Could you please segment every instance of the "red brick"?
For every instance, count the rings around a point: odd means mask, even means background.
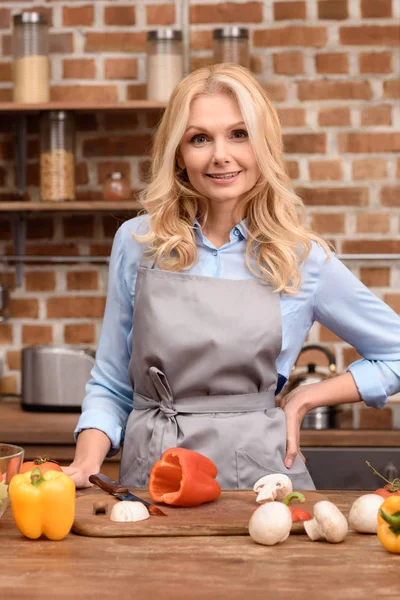
[[[273,55],[273,62],[274,72],[278,74],[298,74],[304,73],[304,69],[303,54],[302,52],[286,52],[288,53],[276,54]]]
[[[325,160],[309,161],[309,171],[311,180],[340,180],[343,178],[343,174],[342,165],[340,160],[333,159],[331,160]]]
[[[342,107],[336,108],[330,107],[330,108],[319,109],[318,120],[318,124],[321,126],[349,126],[351,123],[350,110],[346,107]]]
[[[78,248],[73,244],[62,243],[56,244],[42,243],[44,244],[27,244],[25,251],[26,254],[32,255],[49,256],[57,255],[78,256]],[[13,254],[13,247],[7,247],[7,254]]]
[[[94,59],[64,59],[63,64],[63,79],[92,79],[96,78],[96,65]]]
[[[360,267],[360,280],[368,287],[386,287],[390,285],[390,268],[372,267]]]
[[[304,108],[280,108],[278,111],[279,118],[281,122],[283,128],[287,127],[290,128],[297,127],[301,127],[305,126],[306,112]]]
[[[151,162],[148,160],[144,160],[139,163],[139,173],[140,181],[145,183],[149,182],[150,178],[150,174]],[[400,171],[400,167],[399,165],[399,169]]]
[[[0,9],[0,29],[9,29],[11,26],[11,13],[9,9],[1,8]]]
[[[315,57],[316,65],[316,69],[317,73],[348,73],[349,68],[348,57],[347,53],[327,53],[323,54],[317,54]]]
[[[341,20],[349,18],[348,11],[347,0],[318,0],[318,19],[325,19]]]
[[[342,133],[338,134],[338,144],[339,152],[364,153],[396,152],[400,151],[400,133],[396,133]]]
[[[52,239],[54,235],[54,220],[50,217],[46,217],[40,218],[40,217],[28,221],[27,230],[27,240],[46,239]]]
[[[26,291],[30,292],[41,291],[54,291],[56,287],[56,271],[30,271],[25,274],[25,283]]]
[[[192,31],[190,38],[190,46],[191,50],[212,50],[213,36],[212,31]]]
[[[135,52],[143,52],[146,46],[147,35],[146,32],[115,32],[111,33],[101,32],[94,32],[86,34],[85,52],[122,52],[128,53]]]
[[[327,39],[327,29],[324,27],[290,26],[276,29],[262,29],[253,31],[253,47],[293,46],[312,47],[322,47],[326,45]]]
[[[13,395],[17,394],[18,389],[17,380],[15,376],[13,375],[7,375],[9,376],[2,377],[0,380],[0,394],[5,395]]]
[[[400,186],[387,186],[383,187],[382,186],[380,199],[383,206],[396,207],[400,207]]]
[[[392,64],[392,52],[369,52],[367,53],[361,53],[359,56],[359,65],[360,73],[391,73],[393,69]]]
[[[39,305],[37,299],[29,298],[14,298],[16,297],[10,299],[10,314],[11,318],[32,318],[36,319],[39,318]]]
[[[357,214],[357,220],[356,222],[357,232],[362,233],[388,233],[390,228],[389,215],[382,213],[367,213],[363,213]]]
[[[76,324],[69,324],[64,326],[64,342],[67,344],[91,344],[95,343],[95,328],[93,323],[78,323]]]
[[[384,93],[383,96],[384,98],[395,99],[400,99],[400,79],[395,80],[394,78],[394,80],[390,80],[384,81],[383,86]]]
[[[159,5],[154,5],[146,6],[146,19],[147,25],[171,25],[175,24],[175,6],[172,4],[161,4]]]
[[[68,6],[63,8],[62,18],[64,27],[87,26],[92,26],[94,23],[94,5],[87,5],[70,7]]]
[[[250,58],[250,67],[249,67],[252,73],[256,75],[262,75],[264,70],[263,63],[263,56],[261,55],[256,55],[252,54],[249,58]]]
[[[76,85],[64,86],[60,85],[51,87],[51,100],[55,102],[62,101],[85,101],[90,102],[91,100],[101,102],[106,102],[113,103],[118,101],[118,91],[116,86],[112,85]]]
[[[189,6],[190,20],[190,24],[227,23],[261,23],[263,18],[262,2],[250,2],[241,3],[225,2],[214,4],[193,5]]]
[[[343,214],[331,213],[316,213],[312,215],[312,229],[316,231],[321,234],[339,234],[345,232],[345,218]]]
[[[127,88],[127,100],[140,100],[147,99],[147,85],[145,84],[142,84],[138,85],[128,85]]]
[[[126,59],[105,59],[104,64],[104,71],[106,79],[137,79],[138,75],[138,66],[137,59],[133,58],[129,59],[125,58]]]
[[[130,165],[128,162],[116,161],[108,161],[106,162],[97,164],[97,181],[99,185],[103,184],[106,178],[110,173],[115,172],[119,172],[123,174],[129,183],[131,181],[130,172]]]
[[[358,180],[366,180],[385,179],[387,176],[387,165],[385,159],[376,158],[370,159],[362,159],[354,160],[352,166],[352,173],[353,179]]]
[[[384,295],[384,301],[398,314],[400,314],[400,294],[392,293],[388,293]]]
[[[29,345],[52,344],[53,342],[53,329],[51,325],[22,325],[22,341],[24,345]]]
[[[111,137],[100,137],[89,139],[83,141],[83,155],[87,157],[104,156],[141,156],[149,153],[152,141],[151,136],[144,134],[142,135],[115,135]]]
[[[98,290],[99,284],[98,271],[71,271],[67,273],[67,291],[80,290]]]
[[[397,164],[396,169],[396,178],[399,179],[400,179],[400,158],[398,158],[397,161],[396,166]]]
[[[11,102],[12,100],[12,89],[10,88],[8,89],[0,89],[0,102]]]
[[[392,0],[361,0],[361,18],[388,18],[392,17]]]
[[[75,176],[76,184],[79,185],[87,185],[89,182],[88,169],[88,165],[85,163],[77,163],[75,167]]]
[[[90,256],[106,256],[110,255],[111,251],[111,244],[107,243],[105,244],[92,244],[90,250]]]
[[[384,105],[380,106],[366,107],[361,109],[361,126],[371,126],[388,125],[388,126],[392,124],[392,110],[391,106]]]
[[[369,100],[372,96],[372,91],[370,83],[366,81],[330,81],[324,80],[322,81],[302,81],[298,83],[298,98],[301,100],[342,100],[352,99]]]
[[[50,54],[71,54],[74,52],[74,48],[73,33],[55,33],[49,35],[49,46]]]
[[[9,370],[21,370],[21,358],[22,358],[20,350],[11,350],[6,353],[6,358],[7,366]]]
[[[5,168],[6,167],[0,166],[0,186],[3,187],[5,186],[6,180],[6,176],[7,172]]]
[[[106,6],[104,13],[104,21],[105,25],[118,26],[122,26],[126,27],[136,25],[136,10],[134,6],[126,5],[128,6]]]
[[[400,253],[400,240],[392,240],[388,239],[380,240],[348,240],[342,240],[342,251],[346,254],[387,254]]]
[[[11,325],[7,323],[0,323],[0,345],[9,345],[13,343],[13,330],[12,325]]]
[[[63,217],[63,234],[65,238],[76,238],[78,237],[89,238],[93,237],[94,233],[94,215],[76,215],[69,217]]]
[[[296,193],[304,200],[305,204],[312,206],[366,206],[368,203],[368,188],[305,188],[296,188]]]
[[[287,96],[286,83],[283,81],[274,80],[276,81],[269,81],[264,83],[264,87],[267,93],[271,100],[275,103],[285,101]]]
[[[9,220],[3,218],[1,219],[0,220],[0,240],[7,240],[11,239],[12,233],[12,226]]]
[[[125,131],[129,129],[133,129],[137,128],[139,123],[138,118],[138,114],[134,111],[127,113],[110,112],[104,114],[104,128],[107,130],[113,130],[111,131],[120,130]]]
[[[107,215],[102,217],[102,225],[103,233],[104,237],[108,238],[112,238],[116,235],[117,230],[123,222],[133,217],[132,216],[131,212],[125,216],[119,212],[118,215]]]
[[[334,342],[341,341],[341,338],[332,332],[328,329],[321,325],[319,327],[319,340],[323,342]]]
[[[92,112],[75,113],[75,120],[76,128],[79,132],[83,132],[96,131],[99,129],[99,123],[100,115]]]
[[[6,61],[2,61],[1,63],[0,61],[0,82],[11,82],[12,80],[12,64],[10,61],[4,62]]]
[[[97,190],[80,190],[78,189],[76,193],[76,201],[83,202],[91,202],[104,201],[104,198],[102,192]]]
[[[274,2],[273,8],[274,20],[302,20],[306,19],[306,1],[291,1],[289,2]]]
[[[286,170],[291,180],[292,179],[298,179],[300,174],[298,162],[293,160],[286,160],[285,162]]]
[[[323,133],[307,133],[305,134],[284,134],[283,137],[285,152],[289,154],[306,153],[326,153],[326,135]]]
[[[344,45],[368,45],[375,46],[379,45],[388,46],[398,46],[400,43],[400,27],[393,25],[372,25],[368,26],[342,27],[339,32],[340,38],[340,43]]]
[[[105,298],[97,296],[84,296],[72,297],[69,296],[65,297],[55,297],[47,300],[47,318],[53,319],[64,318],[88,318],[92,319],[97,318],[102,318],[104,313],[105,303]]]

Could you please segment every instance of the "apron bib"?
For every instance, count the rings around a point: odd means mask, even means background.
[[[286,424],[283,409],[274,406],[277,381],[276,360],[281,350],[282,333],[279,294],[273,292],[271,286],[260,280],[229,280],[152,269],[154,260],[144,257],[138,271],[133,319],[132,357],[129,366],[129,376],[134,390],[133,409],[127,422],[121,462],[120,483],[135,487],[147,487],[150,469],[168,448],[181,446],[204,454],[216,464],[218,471],[217,479],[223,489],[252,488],[258,478],[271,473],[285,473],[290,476],[294,489],[316,489],[302,459],[298,455],[289,471],[283,463],[286,452]]]

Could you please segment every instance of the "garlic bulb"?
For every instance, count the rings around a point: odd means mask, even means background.
[[[132,522],[139,521],[147,519],[150,515],[148,510],[146,506],[139,502],[131,501],[120,501],[115,504],[111,510],[110,519],[115,522]]]

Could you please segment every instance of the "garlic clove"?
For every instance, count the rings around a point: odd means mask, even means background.
[[[131,501],[120,501],[115,504],[111,510],[110,519],[115,522],[134,522],[143,520],[148,519],[150,515],[148,510],[146,506],[139,502]]]

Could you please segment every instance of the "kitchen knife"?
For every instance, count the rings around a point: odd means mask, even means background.
[[[133,494],[126,488],[122,487],[116,482],[107,476],[101,473],[99,473],[90,475],[89,481],[108,493],[121,500],[126,501],[136,501],[145,505],[148,509],[150,514],[161,516],[167,516],[163,511],[153,504],[150,503]]]

